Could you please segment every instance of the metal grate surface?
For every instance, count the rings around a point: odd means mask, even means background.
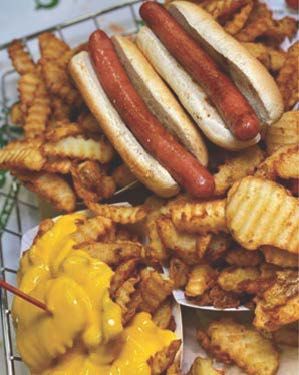
[[[20,242],[22,235],[25,231],[38,224],[40,215],[35,195],[29,192],[14,179],[8,175],[4,186],[0,192],[0,277],[15,285],[16,280],[16,270],[18,266]],[[72,46],[84,42],[92,31],[99,27],[108,32],[114,32],[110,25],[117,25],[119,31],[125,34],[132,34],[137,32],[140,24],[140,20],[137,15],[138,4],[142,1],[137,0],[74,19],[23,37],[22,40],[35,60],[38,56],[37,39],[42,32],[51,31]],[[0,328],[0,374],[13,375],[28,374],[28,370],[22,362],[15,345],[14,333],[10,311],[12,299],[11,295],[0,289],[0,300],[2,328],[2,336]],[[11,68],[1,74],[1,90],[0,103],[1,107],[0,125],[5,127],[4,135],[7,140],[17,137],[9,123],[9,108],[17,99],[16,83],[18,78],[16,71]],[[0,48],[0,53],[6,53],[7,44],[2,44]]]

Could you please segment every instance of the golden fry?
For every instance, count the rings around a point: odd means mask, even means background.
[[[170,278],[173,280],[175,289],[182,288],[184,288],[188,281],[188,277],[189,269],[188,265],[178,258],[172,258],[170,262],[169,273]]]
[[[135,258],[126,261],[122,263],[116,268],[114,273],[111,279],[110,286],[110,295],[114,296],[115,293],[122,285],[127,279],[133,276],[135,276],[137,263],[138,263],[139,259]]]
[[[18,40],[15,40],[9,45],[8,50],[9,56],[16,71],[21,75],[28,73],[32,73],[36,70],[36,66],[32,59],[30,55],[25,49],[24,45]]]
[[[119,166],[113,171],[112,176],[117,186],[121,188],[124,187],[128,185],[134,181],[136,181],[136,178],[125,164],[122,164]]]
[[[226,209],[226,218],[228,227],[234,239],[245,248],[249,250],[255,250],[262,245],[271,245],[297,254],[299,250],[298,221],[299,219],[299,204],[296,198],[289,195],[288,191],[278,184],[274,182],[251,176],[247,176],[240,181],[234,184],[228,194]]]
[[[130,307],[129,307],[131,296],[136,290],[135,285],[139,282],[139,278],[135,277],[131,277],[125,281],[124,282],[120,287],[120,288],[116,290],[114,297],[115,302],[120,306],[122,311],[122,314],[124,317],[127,313]]]
[[[222,165],[219,166],[219,170],[214,176],[216,189],[215,190],[215,195],[223,195],[232,185],[236,181],[248,175],[253,174],[256,168],[262,161],[264,159],[264,155],[261,149],[257,146],[252,146],[238,153],[229,159]]]
[[[17,102],[13,104],[13,105],[10,109],[10,114],[9,112],[11,122],[16,125],[21,125],[21,127],[24,123],[24,116],[21,107],[21,103],[19,102]]]
[[[70,50],[70,47],[64,42],[53,34],[48,32],[43,32],[45,33],[40,34],[38,38],[41,55],[41,57],[46,59],[51,60],[51,59],[56,60],[64,54]]]
[[[178,351],[181,345],[181,340],[173,340],[169,346],[164,348],[149,359],[147,362],[151,368],[151,375],[160,375],[169,368],[174,361],[176,354]]]
[[[75,123],[68,122],[62,121],[56,121],[55,127],[48,130],[47,131],[45,135],[47,140],[50,142],[57,142],[62,139],[65,138],[73,136],[81,135],[83,133],[81,128],[80,128],[79,124]]]
[[[254,5],[253,1],[249,1],[246,5],[239,10],[238,13],[234,14],[233,18],[224,25],[224,30],[230,34],[233,35],[237,34],[244,26],[249,17]]]
[[[172,320],[173,316],[172,315],[172,302],[171,298],[168,298],[160,305],[153,315],[152,319],[156,325],[162,329],[168,329]]]
[[[187,375],[224,375],[224,371],[217,369],[214,368],[212,364],[212,360],[209,358],[205,358],[197,357],[194,361]]]
[[[121,224],[133,224],[138,222],[144,219],[146,215],[146,209],[142,206],[131,207],[123,206],[116,206],[106,205],[94,204],[90,203],[89,207],[96,215],[100,215],[111,219],[113,222]]]
[[[28,107],[32,105],[38,86],[42,81],[38,74],[31,72],[33,73],[27,73],[21,76],[20,80],[18,82],[18,89],[20,96],[21,109],[23,113],[27,112]]]
[[[63,158],[57,158],[53,157],[55,158],[47,158],[47,159],[43,165],[42,169],[45,171],[53,173],[66,174],[70,173],[71,168],[71,164],[72,165],[70,160],[66,158],[62,159]]]
[[[226,291],[234,292],[238,293],[243,292],[242,283],[246,283],[247,281],[256,280],[260,277],[260,273],[258,268],[252,267],[230,267],[223,269],[220,273],[217,281],[221,288]]]
[[[297,268],[298,268],[299,263],[298,254],[289,253],[285,251],[279,249],[272,246],[264,246],[260,249],[264,255],[266,262],[269,263],[282,267]]]
[[[189,297],[195,297],[203,295],[206,290],[211,288],[216,282],[217,276],[217,272],[207,264],[201,264],[193,267],[193,268],[189,274],[188,282],[185,288],[185,294]]]
[[[88,218],[82,222],[78,222],[76,232],[72,233],[72,238],[76,241],[78,248],[82,244],[95,241],[105,235],[113,227],[113,223],[110,219],[100,216],[95,216],[97,217]]]

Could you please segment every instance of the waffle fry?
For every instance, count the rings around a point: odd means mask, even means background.
[[[123,206],[115,206],[95,204],[90,204],[89,206],[90,210],[94,212],[95,214],[103,216],[109,218],[116,223],[125,224],[133,224],[143,220],[146,215],[146,209],[142,206],[131,207]]]
[[[270,155],[277,151],[280,147],[292,145],[299,144],[299,111],[291,111],[289,112],[285,112],[281,118],[267,130],[266,139],[267,150]]]
[[[191,368],[187,375],[224,375],[224,371],[213,368],[212,361],[210,358],[205,358],[197,357],[194,361]]]
[[[147,362],[151,368],[151,374],[154,375],[159,375],[166,371],[167,369],[174,361],[175,356],[179,349],[181,345],[181,340],[175,340],[171,342],[171,344],[167,347],[166,347],[160,351],[150,358]]]
[[[42,58],[44,58],[50,60],[56,60],[64,54],[69,51],[70,51],[70,47],[60,39],[58,38],[53,34],[48,32],[43,32],[45,33],[40,34],[38,38],[40,50]]]
[[[32,59],[30,55],[25,49],[24,45],[18,40],[15,40],[9,45],[8,50],[9,56],[16,71],[21,75],[29,73],[33,73],[36,69],[36,66]]]
[[[285,250],[290,252],[297,253],[299,249],[299,238],[297,234],[297,228],[299,216],[299,207],[297,199],[291,196],[282,186],[271,181],[261,179],[256,177],[249,176],[244,178],[239,182],[235,183],[228,194],[226,209],[226,218],[228,227],[235,240],[248,250],[254,250],[263,245],[271,245]]]
[[[190,273],[187,284],[185,288],[185,294],[189,297],[195,297],[203,295],[206,290],[211,288],[216,282],[217,276],[217,272],[207,264],[202,264],[194,266]]]

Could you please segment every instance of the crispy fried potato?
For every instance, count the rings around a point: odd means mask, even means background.
[[[27,73],[21,76],[21,77],[18,82],[18,89],[20,96],[21,110],[25,115],[28,109],[32,104],[35,97],[36,91],[38,86],[42,81],[39,75],[35,72],[30,72],[32,73]]]
[[[205,337],[199,333],[197,337],[204,348],[218,359],[221,360],[226,357],[226,363],[231,361],[244,370],[250,375],[273,375],[277,372],[279,355],[271,341],[265,338],[253,328],[249,328],[245,326],[228,319],[220,319],[222,320],[212,322],[207,329],[207,336]]]
[[[28,140],[24,139],[22,140],[12,141],[6,146],[0,150],[0,169],[25,169],[35,171],[40,171],[43,165],[46,161],[41,152],[40,148],[42,141],[37,139],[33,140]]]
[[[113,224],[112,220],[109,219],[102,216],[96,216],[91,218],[87,218],[83,221],[76,222],[76,227],[77,227],[76,231],[72,235],[72,237],[78,245],[78,248],[82,244],[95,241],[99,239],[106,234],[112,228]]]
[[[254,267],[262,263],[263,261],[263,256],[261,252],[259,251],[249,251],[239,246],[237,246],[229,250],[225,257],[225,261],[229,264],[234,266],[243,267]]]
[[[182,375],[182,373],[180,367],[180,361],[176,360],[175,360],[173,364],[167,369],[166,374],[167,375]]]
[[[151,368],[151,375],[160,375],[169,368],[174,361],[176,354],[178,351],[181,345],[181,340],[173,340],[169,346],[164,348],[149,359],[148,360],[147,362]]]
[[[100,215],[111,219],[113,222],[121,224],[133,224],[138,222],[144,219],[146,215],[146,209],[142,206],[129,207],[125,206],[115,206],[107,205],[93,204],[89,205],[90,210],[94,212],[96,215]]]
[[[169,272],[169,277],[173,280],[175,289],[182,288],[184,288],[188,281],[188,277],[189,269],[188,265],[181,260],[181,259],[173,257],[170,261]]]
[[[180,231],[184,231],[188,233],[192,233],[205,234],[210,232],[215,233],[222,231],[227,231],[225,215],[225,200],[213,200],[215,201],[183,203],[179,203],[171,207],[171,214],[172,220],[176,228]]]
[[[152,319],[156,325],[162,329],[168,329],[171,323],[173,317],[172,314],[172,302],[171,298],[168,298],[160,305],[153,315]]]
[[[281,44],[286,37],[290,39],[291,39],[295,36],[297,29],[297,23],[296,19],[292,17],[287,16],[277,20],[272,20],[272,24],[263,34],[264,37],[268,38],[271,42],[273,44],[277,45]]]
[[[219,166],[219,171],[214,175],[215,183],[215,195],[223,195],[232,185],[236,181],[246,176],[254,173],[257,166],[261,163],[264,158],[264,155],[261,149],[257,146],[252,146],[236,154],[232,157],[227,160],[224,164]]]
[[[136,242],[128,241],[123,241],[119,240],[111,243],[99,242],[88,244],[83,246],[83,249],[89,253],[93,257],[94,257],[111,266],[119,264],[127,260],[134,258],[139,258],[143,256],[144,250],[141,244]]]
[[[85,113],[80,114],[78,120],[77,120],[81,127],[83,129],[88,132],[93,133],[97,133],[101,134],[102,132],[99,124],[93,115],[89,112]]]
[[[24,45],[18,40],[15,40],[9,45],[8,50],[9,56],[16,71],[21,75],[34,72],[36,70],[36,66],[32,59],[30,55],[25,49]]]
[[[267,151],[269,155],[273,154],[276,151],[281,147],[299,144],[299,111],[290,111],[284,113],[282,117],[275,123],[270,126],[267,130],[266,139]]]
[[[284,102],[285,110],[287,111],[293,108],[293,107],[299,99],[298,83],[299,81],[298,63],[299,49],[299,42],[297,42],[289,48],[287,56],[285,62],[283,66],[280,70],[276,81],[282,95]]]
[[[299,257],[298,259],[298,254],[289,253],[278,248],[276,248],[272,246],[264,246],[260,249],[264,255],[266,262],[269,263],[282,267],[297,268],[298,268],[299,262],[298,264]]]
[[[136,267],[138,263],[139,259],[135,258],[126,261],[122,263],[116,268],[114,273],[111,279],[110,286],[110,296],[114,296],[115,293],[129,277],[135,276],[136,271]]]
[[[285,345],[289,346],[298,347],[298,338],[299,340],[298,331],[298,322],[291,324],[283,327],[274,332],[273,331],[273,336],[272,336],[275,343],[281,345]]]
[[[250,14],[254,6],[253,1],[250,1],[244,6],[235,14],[234,15],[232,19],[227,22],[224,26],[225,31],[232,35],[234,35],[240,31],[244,26],[249,17]]]
[[[140,306],[141,310],[151,313],[154,313],[162,302],[171,294],[174,287],[173,281],[153,269],[147,268],[142,270],[141,275],[140,290],[142,298],[142,302]]]
[[[61,121],[69,123],[70,121],[71,114],[72,110],[71,106],[64,102],[58,97],[53,96],[51,99],[51,103],[53,115],[55,121]]]
[[[240,304],[240,300],[238,295],[234,293],[225,291],[218,285],[214,285],[211,289],[207,290],[203,295],[192,300],[194,303],[200,306],[213,306],[220,309],[233,308],[237,308]]]
[[[48,129],[45,135],[47,141],[52,142],[57,142],[62,139],[65,138],[73,136],[82,135],[83,133],[82,128],[81,130],[80,125],[74,122],[64,121],[59,121],[59,120],[55,122],[55,127]]]
[[[205,252],[204,256],[204,260],[209,263],[211,263],[219,261],[224,255],[229,248],[231,244],[232,241],[231,236],[225,233],[221,233],[219,234],[213,234],[207,249]]]
[[[209,358],[205,358],[197,357],[194,361],[187,375],[224,375],[224,371],[217,369],[214,368],[212,364],[212,360]]]
[[[262,329],[268,331],[274,331],[284,325],[297,321],[299,318],[299,306],[298,283],[298,275],[297,271],[292,271],[278,271],[275,283],[273,284],[267,289],[263,293],[261,297],[256,297],[256,304],[254,324],[258,329]]]
[[[67,212],[71,212],[75,210],[76,197],[71,187],[63,178],[56,174],[44,172],[40,172],[38,173],[18,174],[17,176],[24,184],[28,189],[34,192],[44,199],[48,201],[58,210]]]
[[[21,103],[19,102],[17,102],[12,105],[12,106],[9,113],[11,122],[16,125],[21,125],[21,127],[24,123],[24,116],[21,107]]]
[[[132,277],[126,280],[125,280],[123,284],[116,290],[114,297],[115,302],[120,306],[122,311],[122,315],[124,316],[127,314],[129,307],[128,307],[130,302],[131,296],[136,290],[135,285],[139,282],[139,278],[137,277]]]
[[[226,209],[226,219],[228,227],[234,239],[240,243],[245,248],[249,250],[256,250],[262,245],[271,245],[294,253],[298,253],[299,249],[298,222],[299,218],[299,204],[296,198],[289,195],[288,191],[280,185],[270,181],[255,177],[247,176],[240,181],[234,184],[228,194]]]
[[[53,34],[48,32],[43,32],[45,33],[40,34],[38,38],[41,55],[44,58],[49,60],[53,59],[56,60],[60,57],[65,53],[70,50],[70,47],[64,42]]]
[[[223,269],[220,273],[217,281],[221,288],[225,290],[225,291],[229,291],[238,293],[243,292],[242,283],[245,283],[250,280],[255,280],[260,277],[260,273],[258,268],[252,267],[229,267]]]
[[[117,186],[121,188],[126,186],[136,180],[136,178],[125,164],[121,164],[113,171],[112,176]]]
[[[216,282],[217,276],[217,271],[212,268],[206,264],[200,264],[195,266],[194,266],[189,274],[188,280],[187,284],[185,288],[185,294],[189,297],[195,297],[203,295],[206,290],[211,288]]]
[[[229,19],[241,8],[249,1],[243,0],[205,0],[201,5],[203,8],[213,16],[213,18],[217,19],[221,22],[223,22],[228,19]]]
[[[83,160],[89,159],[90,160],[96,160],[102,163],[107,163],[113,159],[114,153],[112,146],[108,142],[103,139],[98,140],[90,139],[85,139],[81,136],[68,136],[68,137],[61,139],[57,142],[49,142],[44,145],[43,150],[46,156],[56,156],[74,158],[74,159]]]
[[[236,39],[237,39],[241,42],[251,42],[262,35],[266,32],[268,28],[272,27],[272,20],[267,17],[261,17],[247,24],[239,33],[235,34]]]
[[[70,173],[71,167],[72,164],[70,160],[66,158],[50,158],[52,157],[48,158],[47,159],[42,168],[45,171],[53,173],[66,174]]]

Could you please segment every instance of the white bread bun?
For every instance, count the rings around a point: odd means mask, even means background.
[[[281,116],[283,112],[283,101],[279,90],[273,78],[264,66],[246,50],[246,48],[233,37],[227,33],[213,18],[210,14],[197,5],[186,1],[174,1],[170,5],[168,9],[171,14],[181,25],[208,53],[219,61],[223,67],[225,67],[236,85],[252,106],[262,122],[269,125],[278,120]]]
[[[87,105],[99,123],[103,131],[113,146],[136,177],[147,187],[161,197],[170,197],[176,195],[179,191],[179,186],[169,173],[159,162],[146,152],[123,122],[116,110],[106,95],[98,79],[87,52],[83,51],[73,57],[69,65],[69,70]]]
[[[174,91],[181,103],[204,133],[212,142],[228,150],[239,150],[250,146],[256,143],[260,140],[260,135],[249,141],[240,141],[233,135],[227,127],[215,108],[211,104],[203,90],[191,77],[177,61],[168,51],[153,32],[148,27],[144,26],[138,33],[136,39],[137,45],[156,70]]]
[[[202,165],[207,166],[208,162],[208,153],[202,137],[199,131],[176,99],[173,94],[134,43],[128,37],[120,36],[114,36],[111,38],[117,53],[129,77],[131,82],[150,110],[169,131],[176,136],[181,143],[200,161]]]

